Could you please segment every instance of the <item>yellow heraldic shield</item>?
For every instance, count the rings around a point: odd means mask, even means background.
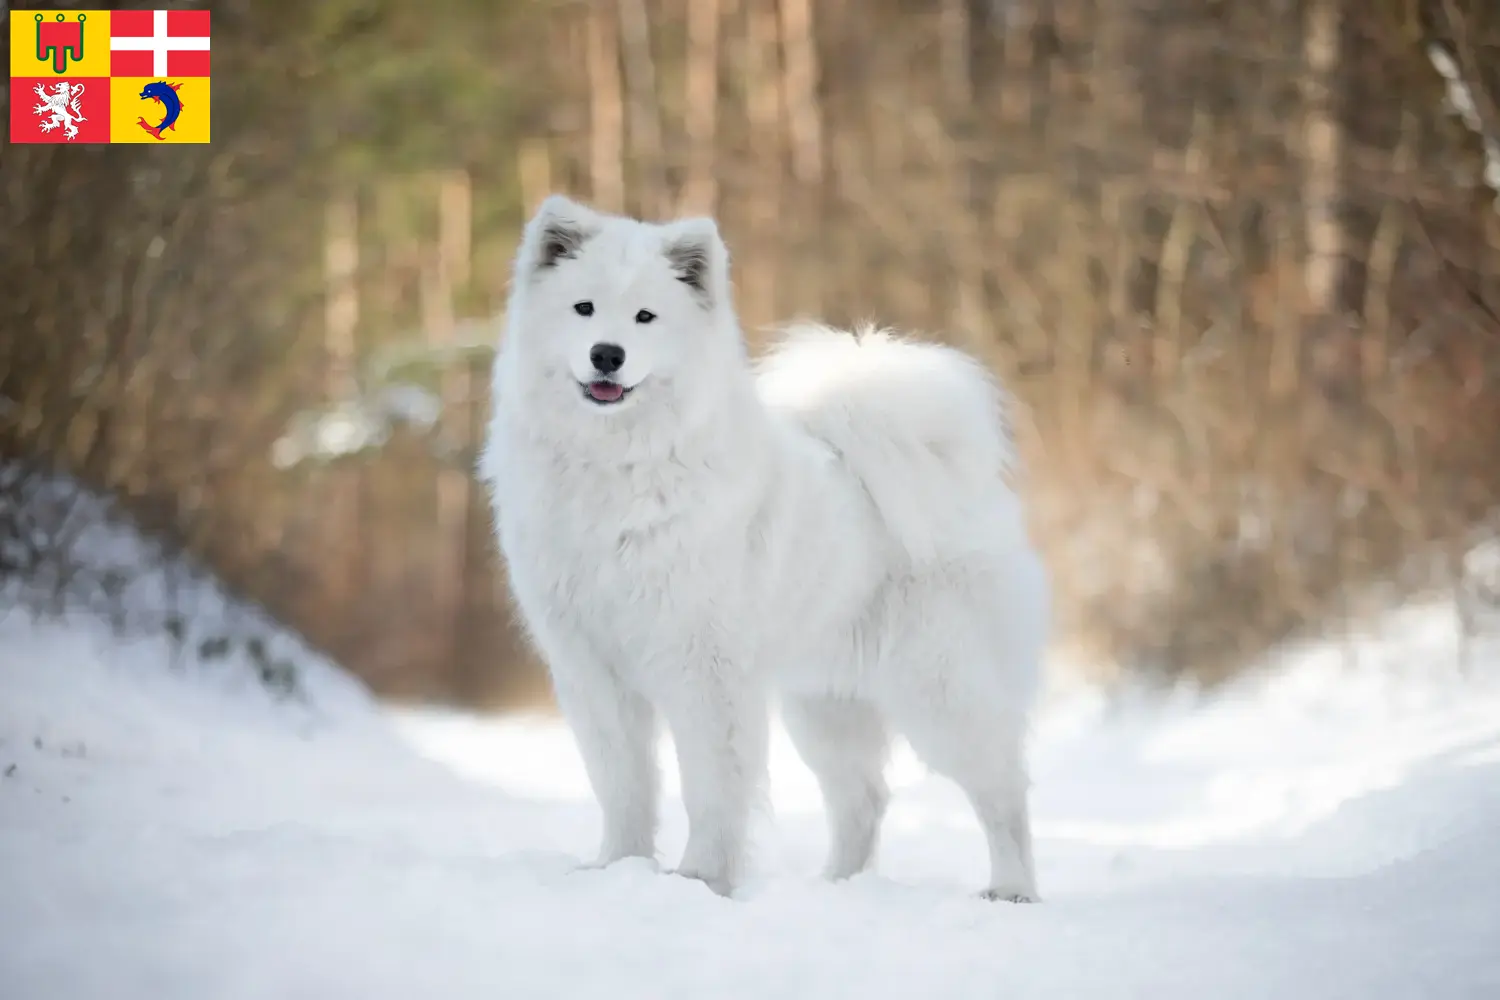
[[[10,15],[10,73],[11,77],[104,78],[110,75],[110,10],[11,10]]]

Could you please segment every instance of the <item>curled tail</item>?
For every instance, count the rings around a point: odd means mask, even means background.
[[[914,564],[941,560],[975,547],[1026,545],[1018,500],[1004,478],[1018,459],[1006,421],[1004,394],[989,372],[971,356],[948,346],[906,339],[872,327],[852,333],[814,324],[794,325],[761,362],[757,386],[770,409],[788,415],[808,433],[832,449],[869,495],[893,540]]]

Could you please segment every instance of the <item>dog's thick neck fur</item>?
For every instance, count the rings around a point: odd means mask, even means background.
[[[601,531],[612,537],[695,537],[705,530],[739,530],[731,525],[746,525],[783,479],[773,422],[757,395],[749,366],[741,364],[734,377],[719,384],[716,398],[690,393],[691,402],[666,415],[662,405],[679,399],[666,392],[639,410],[601,416],[601,426],[582,434],[550,416],[560,397],[554,386],[548,399],[539,398],[537,383],[506,372],[502,363],[497,372],[500,395],[491,427],[490,445],[531,455],[522,465],[531,470],[530,481],[501,490],[512,497],[517,489],[576,524],[579,531]],[[604,508],[614,512],[607,524],[599,519]],[[566,404],[577,408],[581,402],[568,396]],[[602,508],[606,496],[614,501]]]

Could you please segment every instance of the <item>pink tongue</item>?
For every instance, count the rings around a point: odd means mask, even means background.
[[[618,384],[600,381],[589,383],[588,392],[594,399],[609,402],[618,401],[624,395],[624,388]]]

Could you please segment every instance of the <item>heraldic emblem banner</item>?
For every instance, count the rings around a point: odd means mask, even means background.
[[[14,143],[207,143],[210,137],[210,12],[204,11],[10,10],[10,141]]]

